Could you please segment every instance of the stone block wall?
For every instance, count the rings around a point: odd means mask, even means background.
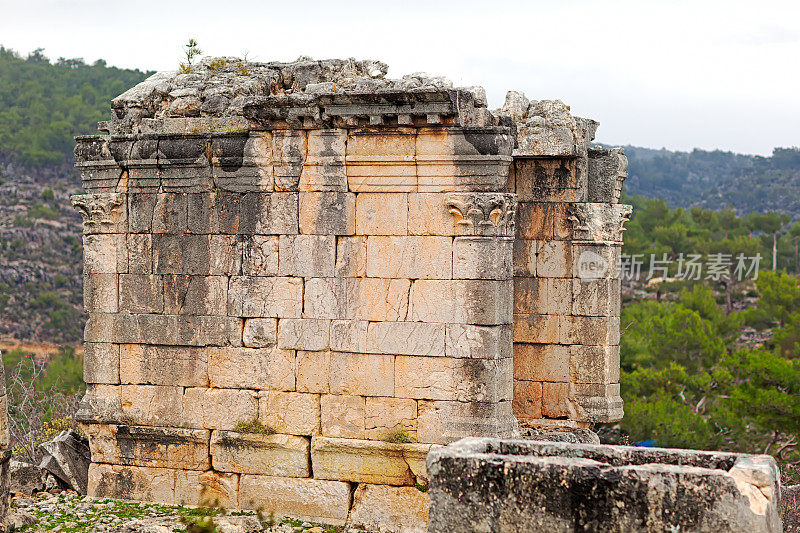
[[[413,486],[426,484],[425,456],[432,449],[466,436],[509,437],[517,433],[517,418],[532,425],[618,419],[618,278],[610,271],[585,285],[573,256],[586,248],[613,263],[619,252],[618,200],[624,159],[618,152],[587,149],[593,130],[575,142],[575,124],[565,135],[549,118],[535,128],[527,127],[536,113],[489,112],[481,89],[453,89],[437,79],[385,80],[378,62],[328,62],[252,65],[246,80],[234,69],[199,67],[197,74],[158,74],[116,99],[108,135],[79,137],[75,153],[86,193],[73,198],[84,219],[87,393],[80,412],[92,449],[89,495],[196,505],[213,503],[227,507],[257,509],[328,523],[403,530],[424,528],[427,497]],[[218,112],[204,111],[205,101],[221,101],[230,106]]]

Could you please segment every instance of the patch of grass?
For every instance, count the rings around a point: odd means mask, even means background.
[[[220,69],[224,67],[227,63],[225,59],[219,58],[218,59],[212,60],[208,65],[209,70],[215,72]]]
[[[263,425],[258,419],[254,419],[248,422],[240,421],[234,426],[234,431],[241,433],[253,433],[267,435],[272,435],[276,433],[275,429],[269,426]]]
[[[405,429],[399,427],[386,432],[382,439],[385,442],[401,444],[410,443],[416,442],[408,433]]]

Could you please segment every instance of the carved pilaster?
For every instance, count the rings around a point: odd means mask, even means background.
[[[578,203],[569,206],[567,213],[567,219],[572,223],[573,237],[573,243],[578,244],[602,243],[617,244],[622,243],[622,234],[625,230],[624,223],[628,221],[632,212],[632,206],[624,204]]]
[[[125,219],[125,196],[120,193],[94,193],[94,194],[72,195],[72,204],[82,216],[84,224],[84,233],[118,233],[125,230],[119,226]]]
[[[445,198],[445,203],[451,213],[455,218],[456,235],[495,236],[513,236],[514,232],[517,203],[517,195],[508,193],[451,193]]]

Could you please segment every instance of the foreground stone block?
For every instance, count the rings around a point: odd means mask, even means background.
[[[241,475],[239,485],[239,506],[243,509],[260,510],[265,513],[273,513],[278,516],[342,526],[346,522],[350,505],[350,484],[346,482],[250,475]]]
[[[623,532],[639,531],[781,532],[779,513],[779,474],[775,460],[768,456],[630,447],[468,438],[429,454],[431,510],[429,532],[541,532],[586,530]]]
[[[178,470],[174,472],[175,478],[174,501],[176,505],[197,506],[233,509],[238,507],[239,474],[235,474],[216,472],[212,470],[205,471],[183,470]]]
[[[427,531],[430,498],[426,493],[412,487],[397,487],[360,483],[355,491],[348,526],[371,531],[385,530],[404,533],[422,533]]]
[[[91,424],[87,426],[92,460],[96,462],[134,466],[204,470],[211,468],[208,450],[210,431],[205,429],[195,430],[181,428]]]
[[[88,495],[97,498],[107,498],[154,502],[170,505],[174,504],[175,488],[175,481],[174,470],[167,469],[92,463],[89,469],[88,478]]]

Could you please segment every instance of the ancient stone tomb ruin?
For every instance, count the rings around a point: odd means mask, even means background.
[[[416,75],[390,81],[382,62],[346,60],[256,64],[222,59],[205,61],[188,74],[158,73],[113,101],[113,120],[100,125],[110,134],[77,138],[76,156],[86,193],[73,198],[85,221],[86,395],[80,415],[91,441],[90,495],[256,509],[334,524],[369,524],[371,510],[392,505],[424,522],[426,494],[413,486],[426,484],[425,457],[430,450],[465,436],[514,437],[520,424],[575,427],[622,417],[618,380],[619,300],[618,262],[622,227],[630,208],[617,204],[627,162],[620,151],[590,147],[598,123],[573,116],[559,101],[530,101],[510,92],[502,109],[489,111],[482,88],[453,88],[447,80]]]

